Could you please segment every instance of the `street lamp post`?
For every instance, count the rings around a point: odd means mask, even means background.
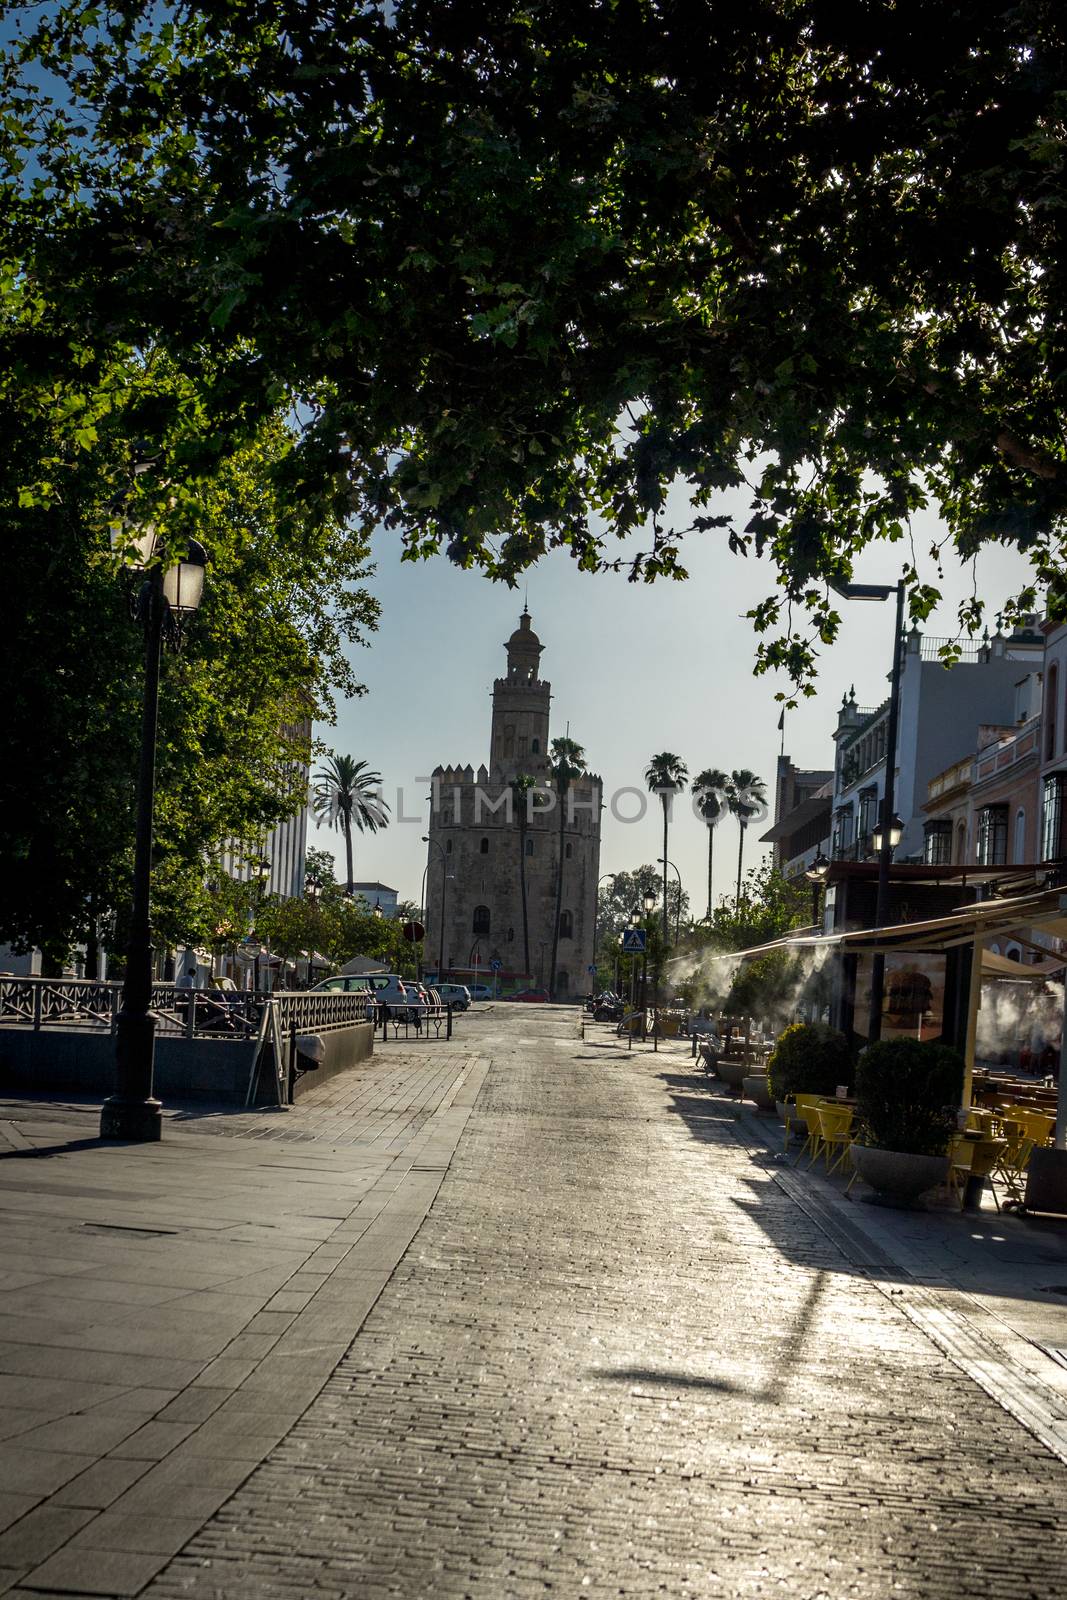
[[[675,863],[664,858],[657,858],[658,864],[667,866],[675,873],[678,883],[678,900],[676,906],[674,942],[676,946],[679,938],[679,930],[682,893],[682,881],[680,872]]]
[[[183,559],[165,566],[154,528],[148,527],[131,541],[127,530],[119,528],[112,534],[115,549],[133,551],[143,580],[130,608],[144,629],[144,682],[130,930],[120,1010],[116,1019],[116,1091],[102,1104],[100,1137],[135,1142],[153,1142],[161,1137],[161,1103],[153,1094],[154,1052],[156,1018],[152,1011],[153,951],[151,927],[151,877],[154,812],[155,762],[158,721],[161,653],[164,642],[175,651],[181,646],[184,624],[197,610],[202,598],[207,555],[202,545],[191,539]]]
[[[447,886],[447,859],[446,854],[439,841],[434,840],[427,836],[422,836],[422,841],[438,851],[441,857],[441,906],[440,915],[441,919],[439,943],[439,955],[437,976],[439,981],[443,980],[444,966],[445,919],[445,909]]]
[[[645,1031],[647,1033],[648,995],[647,982],[647,947],[648,923],[653,915],[656,902],[656,893],[650,889],[643,895],[643,904],[645,916],[646,934],[646,946],[643,953],[641,982],[642,994],[642,1008]]]
[[[820,891],[830,870],[831,863],[828,857],[820,850],[804,874],[812,885],[812,924],[817,927],[820,919]]]
[[[601,883],[609,879],[614,882],[616,875],[612,873],[601,874],[597,883],[594,895],[594,912],[593,923],[592,956],[594,967],[598,967],[597,946],[599,903],[599,891]],[[594,972],[594,986],[596,977]]]
[[[875,836],[877,840],[878,874],[874,923],[875,929],[884,926],[888,911],[890,868],[894,850],[903,832],[902,824],[893,839],[894,823],[899,823],[894,807],[895,791],[895,766],[899,716],[900,686],[902,666],[903,620],[905,585],[903,578],[894,586],[885,585],[844,583],[833,585],[842,598],[881,602],[896,594],[894,642],[889,713],[887,730],[885,780]],[[884,983],[885,951],[878,950],[872,956],[867,1042],[872,1043],[880,1039]]]

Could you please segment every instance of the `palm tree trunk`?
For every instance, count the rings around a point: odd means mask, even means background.
[[[736,901],[740,904],[742,884],[742,867],[743,853],[747,823],[739,818],[739,840],[738,863],[736,893]]]
[[[528,919],[528,893],[525,863],[526,855],[525,794],[520,801],[524,809],[519,828],[520,872],[524,965],[525,978],[527,983],[531,982]]]
[[[711,918],[713,910],[713,854],[714,830],[709,822],[708,827],[708,864],[707,887],[707,918]]]
[[[556,999],[556,991],[559,933],[562,904],[564,847],[564,804],[565,788],[559,795],[560,815],[558,849],[557,875],[550,986],[550,998]]]
[[[347,892],[350,897],[353,891],[354,878],[351,817],[346,811],[344,815],[344,831],[346,850],[347,880]]]
[[[665,949],[670,946],[668,904],[667,898],[668,892],[668,839],[669,817],[668,797],[665,792],[661,797],[663,808],[663,923],[664,945]]]

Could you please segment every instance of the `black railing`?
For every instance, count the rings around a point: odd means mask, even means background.
[[[373,996],[355,993],[281,991],[269,994],[246,991],[212,991],[181,989],[172,984],[155,984],[150,1004],[157,1019],[157,1035],[194,1038],[255,1039],[259,1036],[266,1004],[272,1000],[278,1009],[279,1022],[286,1032],[320,1033],[376,1019]],[[111,981],[0,977],[0,1024],[31,1027],[36,1031],[49,1027],[84,1028],[114,1032],[121,1001],[122,984]]]
[[[443,1037],[451,1040],[453,1027],[453,1008],[451,1004],[394,1008],[380,1007],[377,1023],[379,1034],[383,1042],[391,1038],[397,1041],[400,1037],[424,1040]]]

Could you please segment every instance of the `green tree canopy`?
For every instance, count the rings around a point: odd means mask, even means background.
[[[153,525],[169,551],[181,551],[193,534],[207,546],[209,565],[203,603],[180,655],[165,654],[158,743],[154,911],[156,931],[166,943],[217,939],[208,879],[219,879],[216,860],[228,840],[254,841],[307,801],[300,776],[310,756],[311,718],[332,716],[334,694],[361,692],[345,651],[376,623],[377,607],[363,589],[367,543],[322,505],[295,505],[280,491],[280,475],[297,439],[290,421],[279,413],[265,418],[241,445],[220,459],[200,448],[211,431],[209,395],[159,351],[150,356],[130,350],[107,367],[106,381],[81,390],[73,381],[54,394],[24,369],[0,366],[0,417],[6,444],[0,464],[0,522],[8,558],[0,605],[8,749],[0,773],[0,939],[38,946],[59,961],[93,921],[121,921],[129,887],[143,677],[141,632],[127,613],[127,587],[139,580],[123,572],[110,550],[111,527]],[[143,473],[133,472],[133,429],[157,403],[170,420],[156,432],[162,452]],[[22,325],[48,337],[22,287],[0,301],[0,339]],[[86,440],[77,442],[72,419],[80,418]]]
[[[161,341],[189,369],[213,361],[216,423],[202,450],[223,452],[285,395],[303,401],[308,424],[281,474],[288,495],[330,494],[336,509],[395,528],[413,559],[439,549],[508,581],[553,545],[567,545],[583,569],[623,563],[634,579],[684,575],[683,534],[771,558],[777,578],[752,618],[766,634],[758,664],[784,666],[806,690],[818,648],[833,638],[839,619],[828,589],[873,538],[899,542],[914,616],[927,615],[937,591],[916,574],[908,520],[921,506],[935,507],[964,560],[989,539],[1025,549],[1058,617],[1067,613],[1062,537],[1067,499],[1063,120],[1067,18],[1050,0],[938,0],[766,0],[761,5],[486,1],[477,7],[408,0],[324,11],[289,0],[220,0],[174,8],[133,0],[109,11],[72,1],[22,8],[23,34],[0,61],[7,113],[0,133],[5,255],[55,317],[58,338],[21,334],[6,355],[30,379],[100,381],[107,350]],[[680,482],[693,510],[676,519],[667,496]],[[736,520],[720,496],[739,489],[752,503]]]

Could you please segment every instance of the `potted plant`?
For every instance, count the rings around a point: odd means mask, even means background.
[[[957,1052],[939,1044],[898,1038],[875,1042],[861,1053],[856,1071],[857,1117],[862,1139],[851,1147],[853,1163],[860,1176],[884,1197],[901,1204],[914,1203],[924,1193],[947,1179],[949,1141],[955,1128],[963,1081],[963,1060]]]
[[[768,1089],[776,1104],[780,1116],[785,1120],[789,1109],[785,1103],[789,1095],[806,1094],[833,1097],[838,1086],[851,1083],[854,1068],[845,1034],[822,1023],[795,1023],[786,1028],[779,1037],[768,1063]]]

